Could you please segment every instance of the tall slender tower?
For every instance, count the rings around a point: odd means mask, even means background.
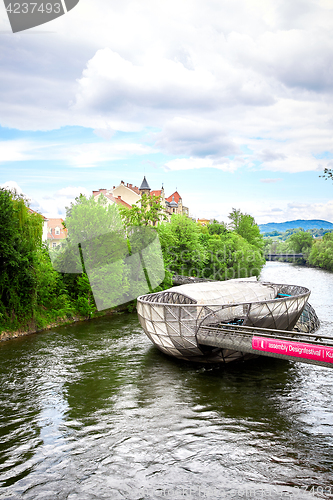
[[[140,191],[141,197],[145,192],[149,197],[151,189],[147,181],[145,175],[143,179],[143,180],[139,189]]]

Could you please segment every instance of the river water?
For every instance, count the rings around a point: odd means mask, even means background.
[[[304,498],[333,498],[333,370],[270,358],[262,358],[227,367],[194,365],[166,357],[150,344],[139,325],[135,314],[120,314],[0,343],[0,499],[82,500],[117,499],[136,500],[145,499]],[[265,265],[261,280],[309,286],[313,292],[309,300],[316,310],[326,334],[333,335],[333,273],[273,262]]]

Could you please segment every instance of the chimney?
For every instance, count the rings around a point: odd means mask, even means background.
[[[121,199],[121,195],[118,195],[118,199],[122,200]]]
[[[132,188],[132,184],[129,184],[129,187]]]
[[[115,186],[113,186],[113,189],[115,189]]]
[[[124,181],[122,180],[121,179],[121,184],[124,185]]]

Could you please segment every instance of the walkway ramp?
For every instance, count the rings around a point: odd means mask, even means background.
[[[227,324],[212,325],[201,325],[197,332],[197,341],[199,345],[203,345],[251,354],[265,356],[318,365],[330,368],[333,368],[333,337],[325,337],[318,334],[314,334],[291,331],[269,329],[247,326]]]

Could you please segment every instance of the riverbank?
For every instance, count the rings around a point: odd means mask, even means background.
[[[11,331],[10,330],[1,332],[0,335],[0,342],[9,340],[25,336],[50,330],[57,327],[62,326],[72,325],[76,323],[82,323],[106,316],[110,316],[123,313],[127,311],[128,313],[128,305],[125,307],[118,307],[113,309],[109,309],[102,311],[94,313],[89,317],[86,317],[77,315],[70,318],[62,318],[47,325],[39,328],[31,322],[29,329],[19,329]]]
[[[117,307],[113,309],[108,309],[103,311],[92,313],[89,317],[77,315],[73,316],[70,318],[59,318],[59,320],[52,322],[47,325],[42,327],[38,327],[32,323],[28,328],[29,329],[24,328],[11,331],[4,331],[0,333],[0,342],[2,341],[9,340],[23,336],[50,330],[51,329],[60,326],[70,325],[75,323],[89,321],[93,319],[121,313],[135,309],[135,305],[131,306],[127,305]],[[196,283],[198,282],[213,281],[208,279],[175,275],[172,280],[174,286],[189,283]]]
[[[41,328],[37,328],[36,325],[32,325],[28,330],[24,329],[20,329],[13,331],[5,331],[0,333],[0,341],[4,341],[9,340],[20,337],[49,330],[58,326],[62,326],[75,323],[81,321],[86,321],[90,319],[90,318],[75,317],[75,318],[65,320],[67,319],[60,320],[56,322],[51,323],[46,326]]]

